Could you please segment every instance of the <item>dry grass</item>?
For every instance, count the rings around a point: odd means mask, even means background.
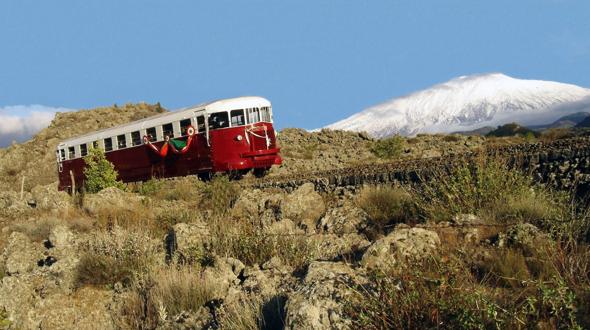
[[[362,189],[356,200],[356,204],[365,211],[369,215],[375,234],[384,232],[398,223],[418,223],[414,199],[412,195],[406,190],[400,187],[382,186],[370,186]]]
[[[158,253],[161,248],[159,242],[152,240],[146,233],[137,231],[131,232],[119,227],[115,227],[110,231],[103,230],[94,232],[87,241],[82,243],[80,250],[81,254],[80,261],[76,270],[76,281],[78,286],[87,285],[112,285],[118,282],[128,286],[136,275],[146,272],[158,259]]]
[[[296,269],[303,269],[317,254],[317,244],[307,236],[269,233],[258,225],[243,219],[233,219],[225,217],[216,217],[212,222],[210,227],[211,233],[210,251],[220,256],[236,258],[248,265],[261,264],[269,260],[274,256],[278,257],[284,264],[294,267]]]
[[[218,288],[215,283],[203,277],[201,269],[190,266],[166,266],[162,268],[152,268],[150,272],[136,278],[130,291],[126,297],[116,321],[119,327],[133,329],[153,329],[183,312],[195,313],[215,297],[215,292]]]

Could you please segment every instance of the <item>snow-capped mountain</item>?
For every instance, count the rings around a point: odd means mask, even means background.
[[[496,126],[511,122],[517,122],[524,125],[539,125],[549,123],[565,115],[590,110],[590,89],[569,84],[547,81],[517,79],[498,73],[480,75],[462,76],[424,90],[406,96],[393,99],[366,109],[350,117],[327,126],[324,128],[357,131],[364,131],[375,137],[384,137],[396,134],[411,136],[420,133],[445,133],[474,130],[486,126]]]

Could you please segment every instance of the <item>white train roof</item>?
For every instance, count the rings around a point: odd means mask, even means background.
[[[132,122],[100,130],[65,140],[60,143],[58,147],[70,146],[87,143],[127,133],[161,125],[193,117],[195,111],[204,111],[208,113],[238,109],[243,109],[255,107],[270,107],[271,103],[266,98],[255,96],[245,96],[241,97],[217,100],[160,114]]]

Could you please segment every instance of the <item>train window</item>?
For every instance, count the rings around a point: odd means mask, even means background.
[[[191,120],[189,119],[185,119],[180,121],[180,126],[181,136],[186,136],[187,134],[187,130],[188,128],[191,124]]]
[[[208,122],[210,129],[217,129],[229,127],[228,113],[226,112],[216,112],[218,113],[213,113],[209,116],[208,121]]]
[[[104,142],[105,150],[106,152],[114,150],[113,149],[113,147],[112,138],[106,138],[105,140],[104,138]]]
[[[132,145],[134,146],[141,145],[141,138],[139,130],[131,133]]]
[[[162,126],[163,130],[163,135],[164,137],[169,136],[167,137],[174,138],[173,127],[172,123],[170,123]]]
[[[122,134],[117,136],[117,145],[118,149],[121,149],[126,148],[127,145],[126,138],[125,134]]]
[[[87,144],[82,144],[81,143],[80,148],[81,157],[83,157],[87,156],[88,153]]]
[[[104,138],[104,143],[105,151],[112,151],[113,149],[113,145],[112,138],[106,138],[105,140]]]
[[[244,109],[240,109],[238,110],[232,110],[230,113],[231,123],[232,127],[237,126],[245,125]]]
[[[257,108],[253,108],[248,110],[249,114],[248,122],[251,123],[255,123],[260,121],[260,116],[259,109]]]
[[[146,134],[150,142],[151,140],[152,142],[157,140],[156,133],[156,129],[155,127],[151,127],[151,128],[146,129]]]
[[[197,117],[197,129],[198,133],[202,133],[206,131],[205,122],[204,116],[202,115]]]
[[[261,121],[268,122],[270,122],[270,114],[269,107],[263,107],[261,108],[260,109]]]
[[[73,147],[69,147],[68,150],[68,159],[74,159],[75,157],[75,148]]]
[[[66,158],[65,150],[64,149],[60,149],[60,157],[61,161],[64,161]]]

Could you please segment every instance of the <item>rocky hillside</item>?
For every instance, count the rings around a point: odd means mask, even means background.
[[[88,132],[121,124],[151,116],[166,111],[159,105],[141,104],[129,104],[122,106],[114,106],[74,112],[58,113],[48,128],[44,129],[29,141],[22,144],[16,144],[0,150],[0,191],[19,190],[23,175],[26,179],[24,189],[29,190],[37,185],[44,185],[57,181],[57,175],[55,161],[55,149],[58,143],[62,140]]]

